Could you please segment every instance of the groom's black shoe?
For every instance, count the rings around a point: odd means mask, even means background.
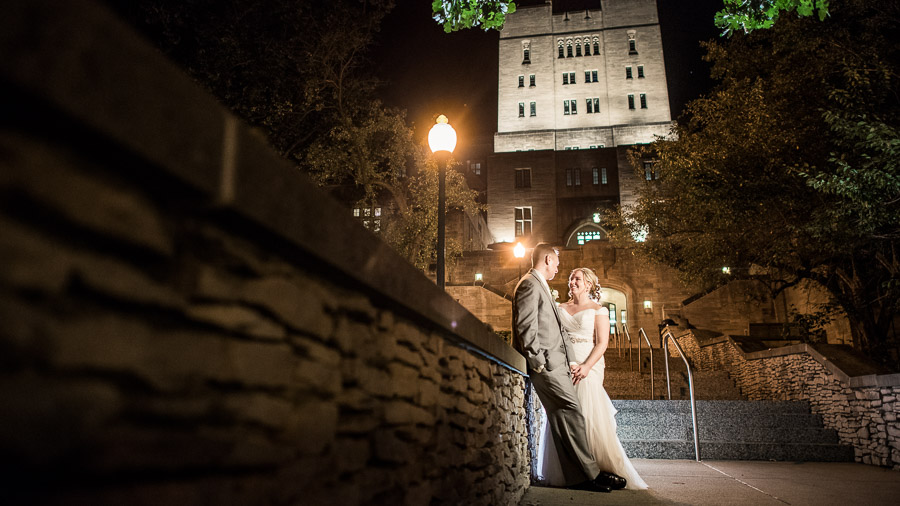
[[[575,490],[583,490],[595,492],[600,492],[609,493],[612,489],[608,486],[602,485],[596,482],[596,480],[589,480],[579,484],[567,487],[567,488]]]
[[[627,483],[625,478],[612,473],[600,472],[593,482],[599,485],[608,487],[614,490],[624,489]]]

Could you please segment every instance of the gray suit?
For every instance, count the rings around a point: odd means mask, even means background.
[[[599,471],[588,444],[584,420],[571,378],[568,359],[570,355],[569,344],[559,318],[558,310],[545,285],[532,268],[519,282],[516,288],[513,306],[513,340],[515,348],[525,357],[529,375],[548,416],[548,423],[557,451],[567,486],[581,483],[595,478]]]

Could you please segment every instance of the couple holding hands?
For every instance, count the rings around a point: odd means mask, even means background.
[[[584,490],[608,492],[614,489],[646,489],[647,485],[639,476],[628,459],[616,434],[615,409],[603,386],[604,364],[603,356],[608,346],[610,329],[609,311],[598,303],[600,289],[597,276],[588,268],[575,268],[569,276],[569,300],[557,306],[548,283],[558,272],[559,260],[558,251],[546,242],[535,246],[532,255],[533,268],[520,280],[516,288],[513,306],[513,340],[515,348],[526,357],[528,374],[547,413],[547,429],[542,443],[543,465],[539,472],[546,484]]]

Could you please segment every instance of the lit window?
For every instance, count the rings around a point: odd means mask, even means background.
[[[363,211],[364,216],[367,217],[371,216],[371,211],[373,211],[369,208],[364,208]]]
[[[518,87],[524,87],[524,75],[519,75],[518,78]]]
[[[644,73],[644,69],[643,65],[639,65],[637,68],[637,77],[639,78],[643,78],[645,77]]]
[[[481,174],[481,164],[482,163],[478,162],[472,164],[472,170],[474,174],[479,175]]]
[[[632,68],[631,66],[627,66],[625,67],[626,75],[626,79],[632,79],[633,77],[632,72]]]
[[[530,116],[534,117],[535,115],[536,117],[536,102],[530,102]]]
[[[515,236],[517,237],[530,235],[532,231],[532,207],[517,207],[514,212],[515,226]]]
[[[535,74],[531,74],[529,77],[530,86],[533,87],[535,86],[536,78],[535,79]]]
[[[576,186],[580,186],[581,184],[580,171],[581,173],[580,169],[573,169],[574,181],[574,185]]]
[[[653,161],[644,161],[643,164],[645,176],[645,179],[649,181],[652,180],[658,179],[658,175],[655,169]]]
[[[628,108],[632,110],[635,109],[634,95],[633,94],[629,94],[628,97]]]
[[[601,171],[601,180],[602,184],[608,184],[607,173],[607,168],[602,168]]]
[[[359,217],[360,215],[360,209],[358,208],[354,208],[352,211],[354,217]]]
[[[382,208],[380,207],[375,207],[374,210],[374,216],[376,217],[380,217],[382,214]]]
[[[518,105],[518,116],[520,117],[524,117],[524,102],[519,102]]]
[[[599,184],[599,172],[598,168],[593,168],[592,171],[592,184],[595,185]]]
[[[577,242],[580,246],[590,241],[603,239],[604,235],[603,231],[595,230],[591,230],[589,231],[583,231],[576,234]]]
[[[525,169],[515,169],[515,188],[531,188],[531,171],[530,167]]]
[[[375,232],[380,232],[381,228],[381,220],[379,219],[375,219],[374,221],[373,219],[372,230]]]
[[[647,105],[646,94],[642,94],[644,93],[640,94],[640,107],[643,109],[647,109]]]
[[[566,186],[570,188],[573,184],[573,169],[566,169]],[[569,149],[568,147],[565,149]]]

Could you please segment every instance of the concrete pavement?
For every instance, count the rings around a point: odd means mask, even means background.
[[[620,490],[608,494],[539,487],[531,487],[522,500],[520,506],[663,505],[734,506],[746,505],[875,506],[900,504],[900,472],[878,467],[854,463],[788,462],[750,461],[709,461],[632,459],[632,463],[651,489],[644,491]]]

